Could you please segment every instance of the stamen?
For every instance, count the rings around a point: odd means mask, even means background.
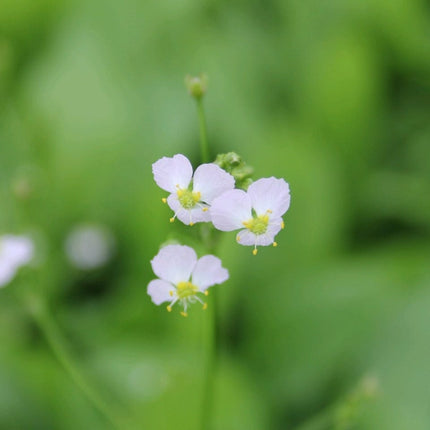
[[[169,295],[172,297],[174,293],[172,290],[170,292],[169,290]]]
[[[172,308],[169,304],[166,308],[168,312],[171,312],[172,310]]]
[[[272,210],[268,209],[266,212],[266,213],[271,214],[272,212]]]
[[[282,221],[281,224],[281,229],[284,229],[285,227],[284,221]]]
[[[190,222],[189,225],[192,226],[196,223]]]
[[[206,212],[210,209],[208,207],[204,207],[202,210],[204,212]]]
[[[278,246],[277,242],[273,242],[272,246],[273,244],[273,247],[277,247]]]
[[[236,237],[236,241],[239,242],[240,240],[240,238],[239,233]]]
[[[195,303],[195,301],[196,301],[200,302],[204,307],[205,303],[205,302],[202,301],[198,296],[194,296],[193,298]]]
[[[257,255],[258,251],[256,247],[255,247],[253,251],[252,252],[254,256]]]
[[[205,310],[206,310],[208,305],[206,304],[208,303],[204,303],[202,309]]]
[[[205,296],[208,296],[209,295],[209,291],[207,290],[205,290],[204,293]]]
[[[167,203],[167,199],[165,198],[160,199],[162,200],[162,202],[166,204]]]
[[[182,311],[182,312],[179,313],[184,317],[187,317],[189,315],[187,313]]]
[[[169,219],[170,223],[173,223],[175,220],[177,216],[177,213],[179,212],[175,212],[174,216]]]

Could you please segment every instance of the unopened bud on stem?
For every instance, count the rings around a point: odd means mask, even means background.
[[[237,153],[233,152],[223,154],[219,154],[216,159],[215,163],[234,177],[236,183],[236,187],[246,190],[252,182],[253,168],[245,163],[242,159]]]
[[[185,83],[189,93],[192,97],[198,100],[202,98],[205,93],[207,89],[207,85],[208,81],[206,74],[200,74],[199,76],[195,76],[187,75],[185,79]]]

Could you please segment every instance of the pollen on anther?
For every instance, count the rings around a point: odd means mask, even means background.
[[[189,315],[185,312],[180,312],[180,313],[183,317],[187,317]]]
[[[174,293],[173,291],[169,291],[169,295],[172,297]]]
[[[175,219],[173,216],[172,219],[171,217],[169,221],[171,222],[169,223],[173,223]]]
[[[285,227],[284,221],[282,221],[281,224],[281,228],[284,229]]]
[[[209,295],[209,291],[207,290],[205,290],[204,293],[205,296],[208,296]]]
[[[170,305],[166,307],[167,311],[170,312],[172,311],[172,307]]]
[[[192,226],[196,223],[190,222],[189,225]]]
[[[206,304],[208,303],[204,303],[202,309],[205,310],[206,310],[208,305]]]
[[[236,237],[236,241],[239,242],[240,241],[240,237],[238,234]]]
[[[207,212],[209,208],[205,207],[202,209],[203,212]]]
[[[256,247],[252,252],[253,255],[257,255],[258,251],[258,250]]]
[[[167,199],[165,198],[163,198],[161,199],[163,203],[167,203]]]
[[[277,247],[278,246],[277,242],[273,242],[272,246],[273,244],[273,247]]]

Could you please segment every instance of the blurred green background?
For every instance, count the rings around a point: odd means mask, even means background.
[[[126,411],[145,429],[198,429],[208,335],[208,314],[194,306],[187,320],[151,303],[145,287],[154,276],[149,262],[166,239],[179,238],[186,244],[189,228],[168,222],[172,212],[159,200],[166,195],[152,181],[151,164],[161,157],[184,153],[197,165],[199,160],[197,115],[183,83],[185,74],[207,72],[210,84],[205,101],[212,155],[235,150],[255,169],[255,177],[282,176],[290,183],[293,200],[276,248],[263,248],[255,258],[250,248],[235,245],[234,233],[223,235],[219,255],[230,272],[230,281],[212,290],[221,303],[220,322],[221,347],[215,398],[216,429],[322,430],[326,429],[429,430],[430,423],[430,7],[425,0],[308,0],[224,1],[0,0],[0,232],[29,233],[35,238],[39,252],[34,267],[23,269],[13,283],[0,291],[0,429],[104,429],[109,427],[65,374],[15,292],[26,287],[48,298],[55,316],[83,370],[113,404]],[[82,225],[97,225],[109,234],[115,250],[106,265],[90,270],[77,269],[63,251],[71,231]]]

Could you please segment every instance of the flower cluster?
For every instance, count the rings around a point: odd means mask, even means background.
[[[217,158],[217,163],[208,163],[200,165],[194,172],[189,160],[182,154],[162,158],[153,164],[152,168],[154,179],[159,187],[171,194],[161,200],[175,212],[169,221],[173,222],[176,218],[190,226],[201,222],[212,223],[215,228],[221,231],[229,231],[240,230],[236,236],[237,243],[247,246],[254,246],[253,255],[257,255],[257,246],[277,245],[274,238],[284,226],[283,216],[290,206],[290,196],[289,185],[284,180],[273,177],[260,179],[254,182],[249,178],[253,170],[245,165],[235,153],[229,153]],[[168,245],[160,250],[151,262],[154,273],[160,278],[149,282],[148,293],[156,305],[168,302],[167,310],[171,311],[174,304],[178,302],[183,306],[182,316],[186,316],[189,304],[200,302],[205,310],[207,305],[198,295],[207,295],[207,288],[228,280],[228,271],[221,266],[221,261],[213,255],[206,255],[198,260],[194,250],[188,246]],[[227,162],[232,159],[234,164]]]
[[[168,197],[163,199],[174,212],[174,216],[169,219],[172,223],[176,217],[185,224],[193,225],[198,222],[212,222],[216,229],[223,231],[241,230],[236,237],[237,242],[242,245],[254,247],[253,254],[257,254],[257,246],[277,245],[274,238],[284,226],[282,217],[288,209],[290,204],[290,195],[289,186],[284,179],[278,179],[273,177],[260,179],[252,183],[246,191],[239,189],[234,189],[235,178],[217,165],[212,163],[199,166],[193,174],[191,163],[184,155],[178,154],[170,158],[164,157],[153,164],[153,173],[155,181],[161,188],[171,193]]]

